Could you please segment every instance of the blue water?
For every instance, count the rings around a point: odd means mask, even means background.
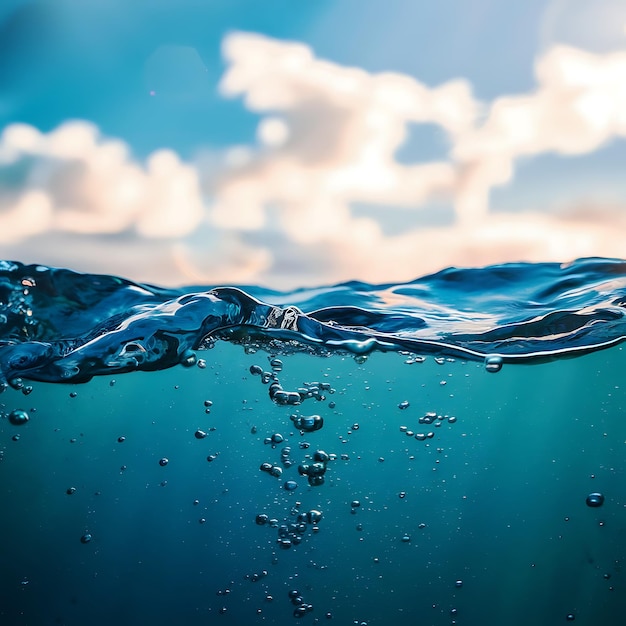
[[[543,625],[564,623],[622,625],[626,617],[626,589],[622,567],[626,554],[626,434],[623,348],[626,263],[618,260],[587,259],[568,264],[519,264],[443,272],[400,285],[345,284],[286,293],[255,287],[204,286],[175,290],[135,284],[127,280],[9,262],[0,263],[0,502],[0,624],[256,624]],[[597,491],[605,497],[601,507],[587,507],[586,496]]]

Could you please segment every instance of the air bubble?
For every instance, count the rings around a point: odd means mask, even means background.
[[[494,355],[490,355],[485,358],[485,368],[487,372],[494,373],[498,372],[501,370],[503,363],[502,357]]]
[[[587,496],[586,501],[587,506],[594,508],[600,507],[603,505],[605,498],[603,494],[599,493],[592,493]]]
[[[10,412],[8,416],[9,421],[12,425],[17,426],[21,426],[29,421],[29,416],[25,410],[17,409]]]

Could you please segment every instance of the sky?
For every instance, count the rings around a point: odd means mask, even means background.
[[[626,257],[626,8],[624,0],[528,0],[522,4],[497,0],[443,0],[431,3],[402,0],[160,0],[2,0],[0,16],[0,258],[116,275],[159,285],[259,284],[279,290],[357,280],[376,283],[405,281],[452,266],[471,267],[510,262],[567,262],[584,256]]]

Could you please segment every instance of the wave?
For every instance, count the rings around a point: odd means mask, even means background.
[[[282,292],[259,287],[201,286],[172,289],[137,283],[116,276],[84,274],[65,269],[0,260],[0,379],[5,384],[19,378],[55,382],[86,382],[94,376],[140,370],[159,370],[178,364],[194,364],[195,351],[210,348],[216,341],[227,340],[280,352],[303,350],[323,354],[341,352],[362,355],[375,351],[407,351],[414,354],[449,356],[492,363],[537,361],[575,355],[615,345],[625,339],[626,260],[590,258],[567,263],[517,263],[470,269],[451,268],[407,283],[374,285],[354,281],[331,286]]]

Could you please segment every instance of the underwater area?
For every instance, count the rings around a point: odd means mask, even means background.
[[[450,269],[406,284],[372,285],[357,282],[284,293],[257,287],[202,286],[175,290],[8,261],[0,263],[0,623],[13,626],[135,624],[295,624],[468,626],[579,624],[621,626],[626,618],[626,426],[625,339],[626,261],[595,258],[567,264],[510,264],[478,269]]]

